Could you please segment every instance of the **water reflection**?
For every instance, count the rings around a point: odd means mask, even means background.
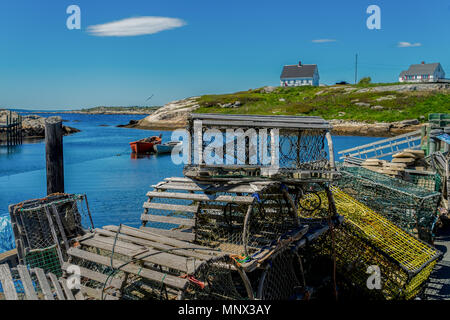
[[[152,158],[155,154],[153,153],[144,153],[146,154],[138,153],[140,154],[135,153],[131,153],[131,159],[135,160],[139,159],[143,159],[147,158],[148,159]]]

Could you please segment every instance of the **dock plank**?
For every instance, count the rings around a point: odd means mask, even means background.
[[[65,296],[59,282],[57,278],[53,273],[46,274],[51,281],[56,292],[59,301],[60,300],[66,300]]]
[[[23,265],[18,265],[17,268],[19,275],[21,279],[25,294],[27,300],[38,300],[38,297],[35,291],[35,286],[34,288],[33,284],[29,271],[27,267]]]
[[[46,301],[47,300],[55,300],[52,292],[51,289],[50,285],[44,272],[43,269],[39,268],[34,268],[35,273],[39,282],[40,287],[44,295]]]
[[[18,296],[15,287],[9,266],[5,264],[1,265],[0,266],[0,282],[1,282],[6,300],[18,300]]]
[[[67,301],[68,300],[75,300],[75,298],[72,292],[68,287],[65,279],[60,279],[59,281],[65,293]]]

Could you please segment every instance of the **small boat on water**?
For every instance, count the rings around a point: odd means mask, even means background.
[[[154,146],[162,143],[161,137],[162,135],[158,136],[154,136],[139,140],[139,141],[130,142],[130,145],[133,153],[139,154],[142,153],[154,152]]]
[[[159,154],[170,153],[171,153],[174,148],[182,145],[182,142],[180,141],[170,141],[170,142],[162,144],[157,144],[153,146],[155,152]]]

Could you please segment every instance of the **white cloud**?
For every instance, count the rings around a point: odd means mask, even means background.
[[[184,26],[187,23],[180,19],[165,17],[156,17],[149,16],[145,17],[135,17],[98,25],[89,26],[87,30],[92,36],[115,36],[117,37],[134,36],[153,34],[166,30]]]
[[[326,43],[331,42],[335,42],[338,40],[332,39],[316,39],[311,41],[314,43]]]
[[[423,45],[421,43],[417,43],[403,42],[399,42],[397,46],[398,47],[402,48],[409,47],[419,47]]]

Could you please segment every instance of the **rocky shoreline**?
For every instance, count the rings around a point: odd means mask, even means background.
[[[120,127],[150,130],[161,130],[168,131],[186,127],[189,114],[200,107],[197,101],[198,97],[194,97],[186,99],[171,102],[147,117],[139,121],[133,120],[128,124],[118,126]],[[406,120],[398,122],[386,123],[368,123],[356,121],[352,121],[335,119],[329,122],[333,126],[332,135],[350,136],[390,137],[418,130],[425,124],[421,124],[418,120]]]
[[[22,117],[22,130],[24,139],[40,139],[45,138],[45,118],[37,115],[28,115]],[[63,125],[64,135],[68,135],[80,132],[78,129],[71,127]],[[0,123],[6,123],[6,116],[10,112],[5,110],[0,110]],[[0,136],[0,141],[6,141],[6,134],[2,133]],[[13,117],[17,117],[18,113],[12,112]]]

